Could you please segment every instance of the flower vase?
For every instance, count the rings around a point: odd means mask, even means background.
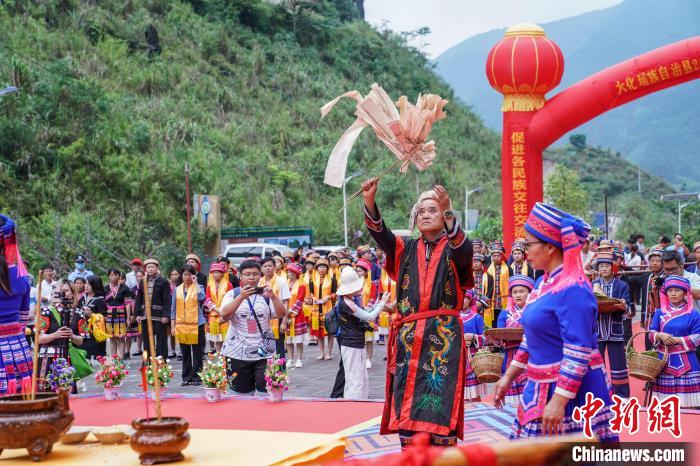
[[[221,390],[217,387],[204,387],[205,396],[207,401],[210,402],[216,402],[220,401],[221,395]]]
[[[117,400],[119,395],[120,385],[109,387],[104,386],[104,395],[106,400],[111,401]]]
[[[283,398],[284,391],[284,387],[267,387],[268,396],[271,403],[272,402],[281,402]]]
[[[161,400],[167,398],[167,386],[161,386],[160,389],[160,396]],[[149,395],[152,400],[156,400],[155,388],[151,386],[149,391]]]

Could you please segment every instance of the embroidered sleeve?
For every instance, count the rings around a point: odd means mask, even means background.
[[[660,322],[661,310],[657,309],[654,313],[651,322],[649,326],[649,333],[648,337],[652,344],[656,344],[656,336],[660,329]]]
[[[527,344],[527,339],[525,334],[515,354],[511,363],[515,366],[522,369],[527,369],[527,365],[529,360],[529,352]]]
[[[568,295],[559,302],[564,305],[558,305],[555,310],[563,343],[563,357],[560,364],[560,370],[555,392],[569,399],[573,399],[577,394],[583,379],[589,368],[589,363],[592,356],[592,342],[590,334],[596,320],[596,304],[591,292],[577,287],[572,287],[569,291],[561,294]]]
[[[378,281],[372,281],[370,295],[370,299],[366,307],[371,307],[373,306],[378,302],[379,298],[380,289]]]
[[[683,342],[684,349],[687,351],[693,351],[700,346],[700,313],[693,311],[691,314],[689,321],[689,335],[681,337]]]
[[[634,306],[632,301],[630,292],[629,287],[626,282],[621,282],[623,285],[620,299],[624,300],[627,306],[624,315],[624,319],[632,319],[634,312]]]
[[[382,250],[386,252],[386,269],[388,274],[394,281],[399,282],[397,278],[399,266],[404,250],[404,242],[402,238],[395,236],[393,232],[387,227],[382,218],[380,210],[376,207],[379,217],[375,218],[371,217],[365,205],[364,209],[365,215],[365,223],[371,236]]]
[[[474,281],[472,269],[472,259],[473,251],[471,241],[469,240],[455,218],[452,228],[447,233],[448,243],[452,251],[451,257],[455,264],[457,272],[460,282],[460,286],[470,288],[474,286]]]
[[[483,347],[484,343],[484,323],[483,318],[479,315],[475,315],[476,323],[475,346],[479,348]]]
[[[297,298],[296,302],[291,305],[290,311],[298,315],[302,312],[306,291],[306,286],[300,285],[297,292]]]
[[[211,299],[210,287],[208,286],[206,287],[205,296],[204,307],[208,310],[214,305],[213,301]]]
[[[464,244],[467,239],[466,235],[462,229],[455,217],[453,224],[451,229],[447,230],[447,234],[449,241],[449,245],[454,249],[458,248]]]
[[[490,299],[485,295],[480,295],[478,299],[478,300],[482,305],[484,308],[488,308],[490,305]]]
[[[379,215],[377,218],[371,216],[366,206],[364,206],[365,219],[365,223],[367,227],[371,231],[377,232],[381,232],[384,226],[382,217],[378,207],[376,208]]]
[[[25,293],[23,293],[20,305],[19,312],[19,321],[21,325],[26,325],[29,319],[30,304],[30,298],[31,288],[27,281],[27,288]]]

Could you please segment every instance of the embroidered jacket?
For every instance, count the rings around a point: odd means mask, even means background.
[[[540,418],[549,399],[557,393],[571,400],[567,405],[565,415],[570,416],[576,406],[584,406],[586,391],[605,401],[606,406],[611,404],[608,380],[600,353],[597,348],[596,333],[596,322],[597,304],[590,286],[571,286],[552,292],[561,276],[561,266],[544,279],[530,295],[521,320],[525,334],[511,364],[527,370],[528,380],[522,395],[518,412],[518,420],[522,425]]]
[[[656,334],[660,332],[668,333],[676,337],[682,337],[682,344],[670,346],[668,347],[669,359],[662,373],[676,376],[680,376],[690,371],[700,371],[700,365],[695,351],[700,345],[700,312],[695,309],[687,310],[683,308],[678,309],[671,306],[669,310],[657,309],[651,321],[649,338],[654,344],[656,340]],[[660,357],[663,352],[659,352]]]
[[[593,284],[600,284],[605,294],[610,297],[614,298],[623,299],[627,304],[627,309],[624,311],[604,313],[598,314],[597,325],[598,341],[624,341],[624,336],[623,321],[626,317],[626,314],[634,307],[630,295],[628,284],[616,277],[614,277],[611,281],[607,281],[600,279],[593,280]]]

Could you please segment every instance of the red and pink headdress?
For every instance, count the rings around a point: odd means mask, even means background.
[[[292,271],[292,272],[297,274],[298,277],[302,275],[303,274],[303,270],[302,266],[297,263],[289,263],[291,264],[287,264],[286,269],[288,271]]]
[[[675,275],[671,275],[665,278],[659,297],[660,297],[660,304],[662,309],[667,310],[669,309],[669,303],[667,293],[668,290],[674,288],[685,291],[685,311],[689,312],[693,310],[694,306],[691,291],[691,286],[689,280],[681,276]]]
[[[26,268],[22,260],[16,238],[16,224],[12,219],[4,215],[0,214],[0,221],[2,228],[2,251],[4,254],[8,267],[15,265],[18,267],[18,276],[26,276],[27,272]]]
[[[215,262],[210,265],[210,273],[215,272],[217,272],[226,273],[227,269],[227,267],[226,263],[222,262]]]
[[[583,269],[580,253],[591,227],[581,219],[547,204],[538,202],[533,207],[525,225],[527,231],[542,241],[554,245],[563,250],[563,268],[560,280],[550,291],[557,292],[574,285],[578,286],[591,287]]]

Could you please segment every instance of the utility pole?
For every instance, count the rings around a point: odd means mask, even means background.
[[[637,167],[638,175],[638,191],[640,195],[641,193],[641,172],[640,167]]]
[[[190,189],[189,182],[189,164],[186,163],[184,168],[185,172],[186,194],[186,205],[187,227],[187,235],[188,249],[188,253],[192,253],[191,225]]]
[[[608,196],[606,192],[604,195],[604,201],[605,219],[605,223],[606,239],[610,239],[609,231],[608,214]]]

